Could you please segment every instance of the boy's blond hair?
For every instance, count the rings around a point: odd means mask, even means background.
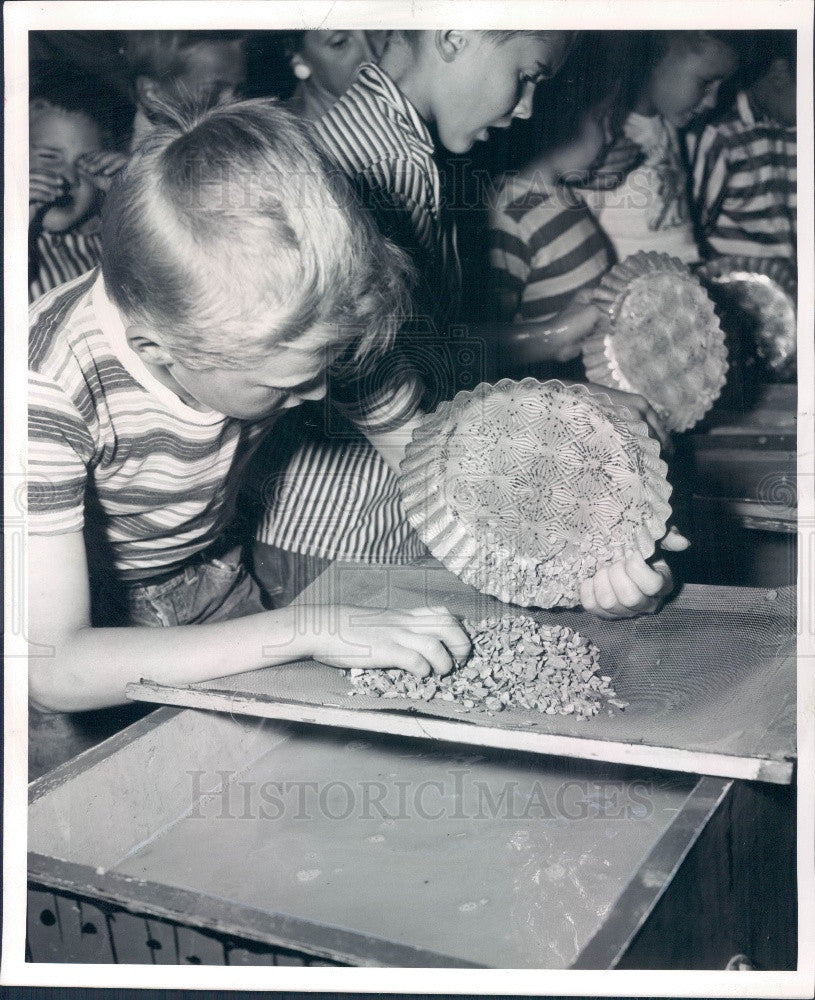
[[[361,209],[343,178],[330,168],[306,136],[305,126],[272,100],[252,100],[200,110],[178,104],[164,108],[163,119],[135,155],[106,198],[102,223],[102,268],[106,289],[129,322],[146,325],[174,358],[190,368],[246,368],[265,357],[272,345],[289,341],[318,326],[325,328],[326,344],[355,343],[357,360],[389,349],[406,309],[405,280],[410,270],[403,254],[386,241]]]

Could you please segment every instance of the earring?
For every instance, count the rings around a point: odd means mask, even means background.
[[[298,61],[294,63],[292,68],[295,76],[298,80],[304,81],[310,77],[311,73],[311,69],[304,63]]]

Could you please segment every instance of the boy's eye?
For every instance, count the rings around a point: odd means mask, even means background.
[[[329,42],[329,46],[334,49],[340,49],[346,46],[348,39],[347,35],[343,34],[334,36]]]

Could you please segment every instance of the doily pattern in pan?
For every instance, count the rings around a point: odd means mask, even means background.
[[[433,554],[449,569],[475,588],[511,604],[543,607],[574,606],[580,602],[580,584],[629,551],[639,551],[645,559],[652,555],[670,514],[668,485],[657,442],[648,437],[646,425],[606,396],[591,393],[583,386],[565,386],[558,381],[540,382],[531,378],[518,382],[507,380],[460,393],[425,417],[409,445],[401,468],[400,485],[408,519]]]
[[[593,296],[605,314],[583,346],[583,359],[589,381],[643,395],[659,413],[668,430],[683,431],[700,421],[721,393],[728,367],[725,340],[714,306],[700,282],[682,262],[665,254],[638,252],[607,272]]]

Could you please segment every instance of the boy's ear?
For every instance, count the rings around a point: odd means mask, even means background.
[[[452,62],[458,55],[468,45],[468,33],[457,30],[445,30],[443,31],[436,31],[434,35],[435,47],[442,60],[446,62]]]
[[[129,326],[126,331],[126,335],[130,348],[139,355],[142,361],[148,364],[162,366],[173,362],[173,358],[156,338],[155,334],[147,327],[138,324]]]

